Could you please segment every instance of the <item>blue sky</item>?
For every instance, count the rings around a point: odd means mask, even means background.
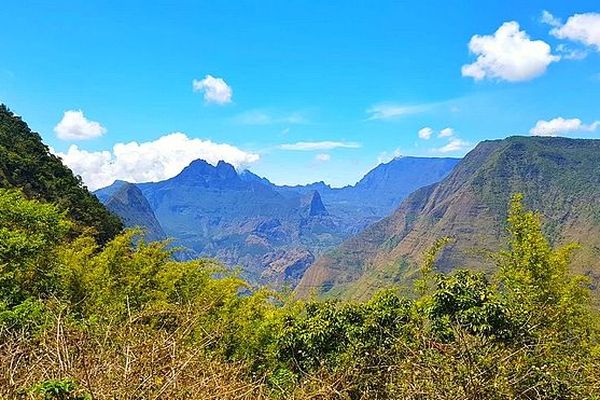
[[[543,134],[598,138],[600,131],[600,36],[600,5],[594,1],[481,1],[470,7],[459,1],[375,1],[258,1],[198,2],[99,1],[11,2],[4,4],[0,20],[3,42],[0,57],[0,99],[29,123],[58,154],[94,189],[116,178],[141,181],[170,177],[192,158],[200,156],[212,162],[220,158],[249,169],[277,183],[304,183],[322,180],[337,186],[354,183],[377,163],[398,155],[462,156],[479,141],[517,134]]]

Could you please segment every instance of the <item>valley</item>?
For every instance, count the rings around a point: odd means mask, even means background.
[[[162,182],[133,184],[119,181],[108,187],[95,192],[96,196],[129,227],[137,226],[147,231],[147,240],[168,237],[173,240],[173,245],[183,247],[176,257],[183,259],[202,257],[215,257],[232,268],[240,266],[244,277],[254,282],[278,286],[295,286],[309,266],[322,254],[338,245],[370,224],[388,215],[404,197],[421,186],[436,182],[449,173],[459,160],[454,158],[433,158],[401,157],[376,167],[355,185],[342,188],[333,188],[321,182],[304,186],[278,186],[246,170],[238,172],[233,166],[222,161],[214,166],[202,160],[196,160],[175,177]],[[129,195],[129,201],[124,201],[124,189]]]

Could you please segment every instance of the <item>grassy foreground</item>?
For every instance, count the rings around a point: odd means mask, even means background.
[[[211,260],[174,262],[165,244],[135,240],[136,231],[127,231],[100,247],[94,238],[95,231],[80,232],[56,206],[26,199],[18,191],[0,190],[0,398],[13,399],[386,399],[600,399],[600,342],[598,313],[591,307],[585,278],[569,274],[569,256],[576,246],[552,249],[541,232],[539,215],[523,209],[520,196],[513,197],[508,220],[510,242],[492,258],[499,272],[492,278],[460,268],[448,275],[435,272],[435,255],[448,239],[441,239],[427,256],[413,298],[405,298],[393,291],[382,291],[365,303],[296,301],[283,294],[252,287]]]

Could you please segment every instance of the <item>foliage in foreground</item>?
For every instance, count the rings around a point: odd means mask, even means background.
[[[596,315],[589,305],[589,292],[582,277],[569,275],[568,262],[573,246],[553,250],[542,235],[539,216],[523,209],[520,196],[513,199],[509,219],[510,244],[496,258],[499,273],[492,278],[462,269],[446,276],[435,272],[435,254],[444,240],[426,257],[416,299],[404,298],[394,291],[383,291],[366,303],[298,302],[264,289],[254,289],[210,260],[174,262],[165,244],[133,240],[137,232],[129,231],[100,247],[93,237],[84,233],[73,239],[69,232],[70,223],[56,207],[26,199],[18,192],[0,190],[0,397],[31,399],[110,399],[117,398],[242,399],[279,398],[309,399],[597,399],[600,392],[600,353]]]

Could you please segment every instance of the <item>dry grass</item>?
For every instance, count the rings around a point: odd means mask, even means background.
[[[84,329],[65,322],[61,315],[55,315],[52,326],[34,337],[19,335],[4,336],[0,340],[0,399],[38,399],[25,391],[38,383],[52,379],[70,379],[78,383],[81,392],[90,394],[93,400],[114,399],[172,399],[233,400],[278,398],[306,400],[349,399],[348,394],[340,390],[348,385],[343,376],[339,377],[331,374],[318,374],[308,377],[290,392],[281,391],[277,393],[267,387],[264,377],[249,377],[247,366],[242,363],[224,362],[206,350],[210,343],[210,338],[201,343],[191,337],[192,322],[172,332],[147,327],[134,321],[120,326],[102,324],[102,329]]]
[[[470,336],[458,336],[456,345],[444,345],[423,339],[424,343],[396,348],[393,356],[381,363],[367,368],[358,366],[336,371],[322,371],[305,375],[291,389],[277,391],[267,385],[263,376],[251,377],[245,364],[223,361],[207,351],[213,338],[200,339],[193,334],[194,320],[190,320],[171,331],[132,321],[118,325],[104,323],[95,328],[84,328],[65,321],[63,315],[56,313],[48,328],[35,337],[24,335],[0,336],[0,399],[37,399],[24,390],[46,380],[69,378],[78,383],[81,391],[90,394],[93,400],[114,399],[215,399],[231,400],[279,398],[297,400],[355,399],[424,399],[433,398],[443,400],[466,399],[540,399],[548,397],[535,391],[539,388],[521,385],[533,372],[525,361],[525,348],[517,350],[499,347],[486,339]],[[580,369],[570,368],[573,378],[572,384],[581,386],[577,391],[584,398],[595,399],[593,393],[600,392],[599,368]]]
[[[80,387],[91,395],[93,399],[260,399],[267,398],[266,387],[260,381],[252,382],[246,379],[244,364],[224,363],[209,357],[200,344],[186,344],[188,333],[181,329],[171,333],[149,329],[125,327],[114,327],[101,332],[93,332],[67,326],[58,316],[53,328],[45,331],[37,338],[12,337],[4,339],[0,346],[0,398],[17,398],[20,390],[49,379],[69,378],[79,383]]]
[[[306,375],[292,390],[274,393],[260,376],[251,380],[243,363],[227,363],[210,356],[201,344],[189,342],[189,333],[181,330],[171,333],[149,329],[123,327],[97,332],[70,327],[57,319],[54,327],[45,331],[38,338],[13,337],[4,339],[0,345],[0,399],[35,399],[30,395],[24,394],[23,390],[45,380],[69,378],[79,383],[81,390],[91,394],[93,400],[112,399],[217,399],[230,400],[280,398],[298,400],[352,399],[419,399],[432,398],[449,400],[458,399],[535,399],[547,397],[515,390],[532,371],[505,370],[522,354],[498,352],[490,343],[468,343],[470,348],[420,348],[419,354],[411,354],[416,349],[405,349],[404,359],[396,359],[389,365],[379,365],[372,371],[351,369],[335,372],[323,372]],[[481,360],[474,363],[470,356],[490,359],[486,369],[481,370]],[[591,378],[597,371],[573,371],[574,374]],[[592,385],[590,394],[600,389],[598,385]]]

